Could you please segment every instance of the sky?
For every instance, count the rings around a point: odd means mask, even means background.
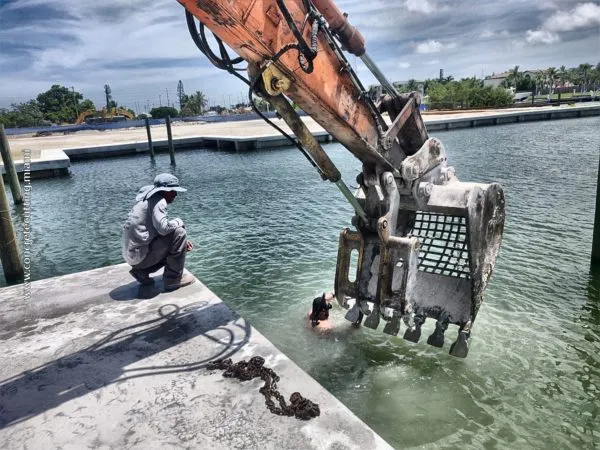
[[[234,104],[247,97],[247,87],[232,76],[212,66],[195,46],[187,30],[183,7],[175,0],[0,0],[0,107],[7,107],[12,103],[26,101],[56,84],[74,88],[99,106],[104,103],[103,86],[109,83],[114,100],[141,113],[145,108],[176,103],[177,82],[182,79],[186,93],[202,90],[212,104]],[[572,67],[585,62],[595,65],[600,61],[600,1],[550,0],[337,0],[338,8],[348,13],[350,22],[358,27],[366,38],[367,52],[390,81],[438,77],[440,69],[457,79],[503,72],[517,65],[523,70],[565,66]],[[363,83],[368,85],[376,82],[358,57],[348,56]]]

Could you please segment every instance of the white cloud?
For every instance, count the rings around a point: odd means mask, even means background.
[[[526,40],[530,43],[535,44],[552,44],[560,41],[560,35],[557,33],[570,31],[578,29],[590,28],[596,26],[600,26],[600,5],[588,2],[576,5],[573,9],[566,11],[558,11],[548,18],[544,22],[540,28],[536,30],[527,30]]]
[[[537,44],[551,44],[560,41],[560,39],[558,35],[549,31],[545,30],[535,30],[537,31],[528,30],[527,33],[526,39],[528,43]]]
[[[422,42],[414,44],[415,52],[419,54],[428,54],[441,52],[443,50],[454,48],[456,45],[453,43],[444,44],[440,42],[435,40],[429,39],[429,40]]]
[[[595,26],[600,26],[600,5],[592,3],[584,3],[578,5],[570,11],[558,11],[545,21],[542,28],[546,30],[555,32],[570,31],[575,29],[584,28]]]
[[[99,104],[103,103],[103,84],[110,84],[115,100],[124,104],[154,102],[158,107],[160,94],[164,103],[167,88],[172,101],[179,78],[183,80],[186,91],[203,90],[213,101],[228,102],[228,95],[232,94],[232,101],[247,92],[247,88],[235,78],[215,69],[195,47],[187,31],[181,5],[172,0],[153,0],[151,9],[145,8],[148,0],[111,0],[107,2],[93,2],[77,0],[20,0],[5,4],[0,0],[0,106],[26,100],[49,88],[53,82],[71,86]],[[598,0],[488,0],[473,7],[473,0],[335,0],[341,10],[349,13],[350,22],[358,27],[365,36],[369,53],[389,79],[424,79],[437,77],[440,68],[457,79],[469,76],[503,72],[516,65],[526,68],[558,67],[563,64],[571,68],[589,60],[598,43]],[[56,17],[29,17],[25,14],[15,14],[19,9],[41,5],[57,12]],[[377,82],[358,59],[359,76],[364,83]],[[573,27],[584,32],[568,31]],[[446,52],[452,52],[452,58],[446,57]]]
[[[406,9],[412,12],[416,12],[425,14],[429,14],[433,12],[438,8],[427,0],[406,0],[404,4]]]
[[[554,1],[550,0],[543,0],[539,3],[538,8],[542,10],[549,9],[554,10],[558,9],[558,7]]]

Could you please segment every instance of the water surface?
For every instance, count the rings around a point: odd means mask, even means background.
[[[189,192],[179,196],[168,212],[183,218],[197,249],[188,258],[188,268],[223,299],[396,448],[592,448],[600,442],[600,274],[590,273],[589,266],[600,142],[598,117],[451,131],[434,134],[442,140],[461,181],[500,182],[506,187],[507,215],[505,237],[492,281],[474,326],[468,359],[451,358],[447,353],[457,328],[450,327],[443,351],[424,343],[415,344],[368,329],[350,330],[339,307],[333,309],[334,333],[324,338],[304,328],[304,317],[314,296],[333,286],[339,231],[349,225],[352,210],[334,186],[321,180],[300,153],[290,148],[239,154],[200,150],[178,153],[175,173]],[[168,155],[159,155],[154,166],[144,156],[74,163],[70,178],[33,181],[33,278],[38,279],[120,263],[120,226],[139,187],[149,183],[158,172],[170,171]],[[336,143],[325,147],[351,186],[361,164]],[[284,393],[295,390],[290,379],[279,383]]]

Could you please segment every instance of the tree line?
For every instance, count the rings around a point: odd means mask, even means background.
[[[600,62],[595,66],[585,63],[573,68],[567,68],[563,65],[558,69],[551,67],[545,70],[529,71],[520,71],[518,65],[508,71],[506,77],[499,87],[485,86],[484,80],[475,77],[462,79],[458,81],[451,76],[419,82],[413,79],[404,84],[394,83],[394,87],[401,93],[417,91],[428,97],[426,103],[430,109],[450,109],[458,107],[467,108],[501,107],[513,104],[513,96],[512,91],[528,91],[538,95],[542,92],[552,94],[558,89],[562,91],[575,88],[579,93],[586,93],[590,90],[597,90],[600,86]]]
[[[49,126],[53,124],[75,123],[79,115],[85,111],[96,111],[96,107],[92,100],[86,98],[79,92],[61,85],[52,85],[50,89],[37,95],[34,99],[24,102],[11,104],[10,108],[0,108],[0,122],[7,128],[26,127]],[[188,116],[198,115],[203,113],[208,102],[206,97],[202,91],[197,91],[190,95],[186,95],[183,89],[183,85],[180,80],[177,91],[180,109],[168,106],[163,106],[151,109],[150,115],[155,118],[177,117],[181,115]],[[110,87],[105,84],[104,89],[107,104],[102,106],[109,109],[120,107],[112,97]],[[123,107],[134,116],[136,115],[133,110]]]
[[[508,76],[502,81],[502,86],[506,88],[513,88],[517,91],[531,91],[538,95],[543,91],[552,95],[557,88],[562,91],[566,88],[570,89],[574,88],[581,93],[585,93],[591,90],[597,91],[600,86],[600,62],[593,66],[588,63],[583,63],[576,67],[568,68],[563,65],[559,68],[554,67],[550,67],[544,70],[530,71],[519,71],[520,67],[516,66],[508,71]]]
[[[34,99],[21,103],[13,103],[9,109],[5,108],[0,108],[0,122],[6,127],[29,127],[47,125],[54,123],[67,123],[75,121],[80,112],[90,109],[95,109],[94,103],[89,99],[84,99],[83,95],[73,89],[58,85],[53,85],[48,91],[41,93]]]
[[[451,76],[439,79],[429,79],[422,82],[418,82],[414,80],[410,80],[405,84],[394,84],[394,87],[401,93],[416,91],[421,92],[428,97],[425,103],[429,109],[452,109],[457,107],[468,108],[502,107],[511,105],[513,102],[513,96],[510,92],[503,88],[498,87],[484,86],[483,80],[475,78],[465,78],[457,81]]]
[[[92,100],[83,97],[81,93],[61,85],[52,85],[49,90],[39,94],[35,98],[23,103],[14,103],[8,108],[0,108],[0,121],[6,128],[24,127],[49,126],[53,124],[64,124],[74,123],[82,112],[91,111],[98,112]],[[105,84],[106,104],[107,109],[118,108],[117,102],[112,99],[110,87]],[[123,108],[134,116],[136,112],[127,108]]]
[[[189,95],[185,94],[182,81],[180,80],[178,84],[177,94],[179,106],[179,110],[173,106],[162,106],[151,109],[149,113],[154,118],[162,119],[168,116],[172,117],[187,116],[195,116],[203,114],[208,103],[208,101],[204,93],[198,90],[194,93]]]

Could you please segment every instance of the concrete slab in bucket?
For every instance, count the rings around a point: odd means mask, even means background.
[[[165,293],[159,276],[154,287],[142,288],[129,277],[126,264],[31,283],[31,299],[21,285],[0,289],[0,448],[143,449],[157,448],[246,449],[386,449],[391,447],[242,318],[238,316],[200,282],[171,293]],[[205,369],[208,362],[227,357],[236,362],[256,355],[264,357],[266,364],[280,375],[279,389],[286,399],[295,391],[320,405],[321,416],[308,421],[273,414],[266,408],[264,398],[258,391],[264,382],[257,379],[245,382],[223,377],[222,372]]]

